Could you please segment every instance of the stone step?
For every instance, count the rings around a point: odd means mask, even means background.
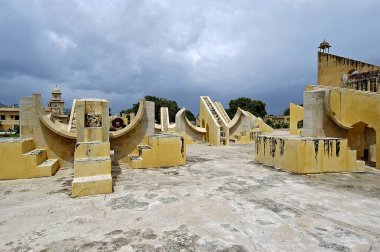
[[[139,155],[141,158],[143,150],[151,150],[152,148],[148,145],[139,145],[138,147],[139,151]]]
[[[152,147],[148,145],[138,145],[138,148],[141,149],[152,149]]]
[[[74,178],[72,184],[72,197],[86,196],[89,195],[101,194],[112,193],[112,178],[111,174],[108,174],[104,175],[86,176],[84,177]]]
[[[86,158],[75,158],[74,161],[74,177],[79,178],[79,177],[83,177],[99,175],[106,175],[111,173],[111,161],[110,157],[90,157]]]
[[[129,159],[133,161],[134,160],[142,160],[142,158],[140,156],[136,155],[129,155]]]
[[[47,153],[45,149],[34,149],[30,151],[23,154],[21,155],[30,162],[31,165],[36,165],[36,166],[40,164],[46,160],[47,160]]]
[[[59,160],[57,159],[47,159],[39,165],[35,167],[38,169],[41,176],[51,176],[53,175],[58,171],[59,167]]]

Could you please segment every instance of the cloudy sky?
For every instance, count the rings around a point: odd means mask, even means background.
[[[62,91],[67,107],[71,107],[72,98],[107,98],[114,113],[129,107],[144,95],[153,95],[176,100],[181,107],[185,106],[197,114],[199,109],[199,95],[207,95],[227,106],[230,99],[244,96],[265,101],[269,113],[280,114],[291,101],[301,103],[304,85],[316,83],[317,69],[317,46],[325,37],[333,46],[329,52],[380,65],[380,0],[374,0],[211,0],[122,0],[118,1],[58,0],[35,1],[31,0],[0,0],[0,102],[10,105],[18,102],[19,97],[29,96],[34,92],[42,93],[44,104],[48,101],[51,90],[57,83]]]

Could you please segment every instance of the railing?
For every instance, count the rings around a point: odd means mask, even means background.
[[[354,74],[347,76],[342,77],[342,81],[341,86],[343,88],[353,89],[363,91],[376,92],[380,92],[380,70],[375,70],[377,71],[372,71],[361,73]]]

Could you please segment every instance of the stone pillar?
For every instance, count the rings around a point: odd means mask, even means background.
[[[311,91],[304,91],[304,111],[303,134],[304,136],[313,137],[317,137],[324,136],[323,126],[324,124],[324,100],[325,90],[315,90]]]
[[[169,121],[169,114],[168,107],[161,107],[160,110],[161,129],[162,132],[167,132],[169,127],[170,122]]]
[[[77,141],[74,156],[74,179],[72,185],[72,197],[84,196],[88,195],[110,193],[112,192],[111,162],[110,155],[109,128],[109,108],[108,101],[101,99],[82,99],[76,101],[77,135]]]
[[[380,131],[379,131],[376,129],[375,128],[376,134],[376,168],[379,169],[380,169]]]
[[[146,112],[147,116],[147,130],[146,134],[147,136],[151,136],[155,134],[155,130],[154,132],[155,126],[155,102],[145,101]]]

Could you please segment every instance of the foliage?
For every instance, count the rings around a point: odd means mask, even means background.
[[[285,116],[289,116],[290,114],[290,108],[289,107],[283,111],[283,115]]]
[[[175,122],[175,118],[176,114],[180,109],[178,106],[176,101],[164,98],[152,96],[146,96],[144,97],[146,101],[150,101],[155,103],[155,119],[157,123],[161,123],[160,118],[160,108],[163,107],[168,107],[169,115],[169,121],[171,122]],[[139,103],[132,104],[132,108],[126,109],[121,111],[120,114],[125,113],[127,114],[132,113],[137,113],[139,107]],[[188,110],[186,110],[186,114],[188,119],[191,121],[195,121],[195,118],[192,112]]]
[[[233,118],[236,113],[238,107],[249,112],[250,112],[257,117],[261,117],[262,118],[267,114],[266,109],[266,105],[263,101],[259,100],[253,100],[249,98],[244,97],[240,97],[240,98],[230,100],[229,105],[229,109],[226,110],[226,111],[230,117],[231,118]]]
[[[290,114],[290,107],[286,108],[283,112],[284,117],[285,116],[289,116]],[[299,104],[299,106],[303,107],[303,104]]]
[[[186,115],[187,119],[191,122],[195,122],[196,120],[195,116],[194,115],[190,110],[186,110]]]
[[[286,122],[280,123],[275,123],[270,120],[266,120],[265,123],[274,129],[289,128],[289,123],[284,123]]]

